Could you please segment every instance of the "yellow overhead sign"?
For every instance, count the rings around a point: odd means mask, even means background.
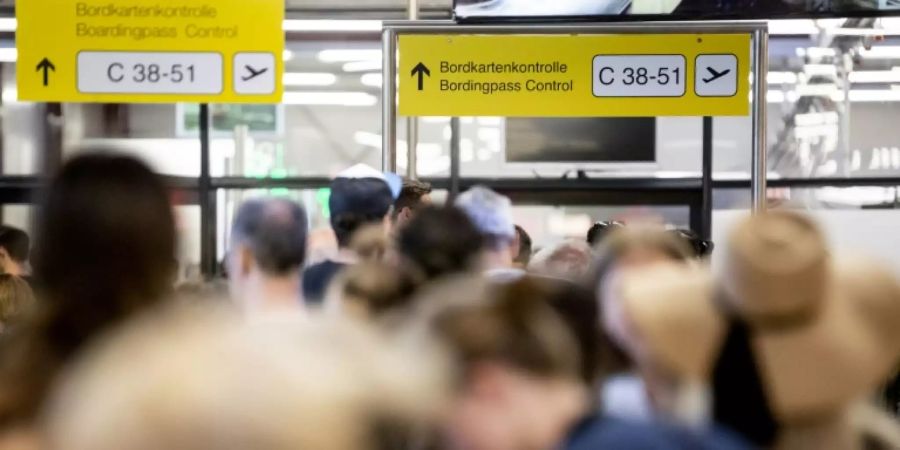
[[[18,26],[16,39],[18,51],[17,72],[18,95],[20,100],[57,102],[107,102],[112,103],[153,102],[280,103],[282,94],[284,35],[283,30],[284,0],[29,0],[16,3]]]
[[[399,36],[399,114],[410,116],[616,116],[740,116],[749,114],[749,96],[751,36],[747,34],[568,35],[409,35]]]

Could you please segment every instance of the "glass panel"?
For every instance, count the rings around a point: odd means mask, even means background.
[[[894,125],[900,112],[900,92],[895,88],[900,81],[900,38],[888,35],[883,39],[832,39],[823,44],[819,38],[774,38],[770,44],[769,103],[769,134],[770,138],[769,169],[783,177],[900,177],[900,131]]]
[[[34,233],[33,229],[35,208],[32,205],[9,204],[5,205],[2,205],[2,224],[12,226],[21,229],[33,237]]]
[[[178,244],[179,280],[194,280],[199,278],[200,274],[200,252],[201,232],[200,207],[195,205],[177,205],[175,208],[176,227],[178,232]]]
[[[1,173],[7,175],[29,175],[37,173],[40,169],[44,137],[46,126],[44,105],[17,101],[16,72],[16,65],[12,63],[0,64],[0,91],[2,91],[2,105],[0,109],[2,116],[2,159],[0,163]],[[1,45],[7,45],[4,41]]]
[[[535,248],[545,247],[569,239],[585,240],[589,228],[595,221],[618,220],[622,221],[647,220],[683,227],[689,227],[690,213],[688,206],[636,206],[630,207],[586,206],[514,205],[513,212],[516,223],[524,228],[532,238]]]
[[[88,150],[113,150],[137,156],[148,163],[158,173],[177,176],[195,177],[200,175],[200,143],[197,133],[184,130],[184,122],[199,123],[198,108],[194,110],[185,109],[183,105],[167,104],[86,104],[68,103],[63,105],[64,125],[63,152],[65,156]]]

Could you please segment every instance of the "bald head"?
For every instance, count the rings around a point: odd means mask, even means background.
[[[233,248],[242,245],[249,249],[256,263],[262,271],[270,275],[283,275],[299,269],[303,264],[305,259],[308,223],[305,211],[298,203],[284,199],[256,199],[245,202],[239,209],[234,220],[231,239]]]

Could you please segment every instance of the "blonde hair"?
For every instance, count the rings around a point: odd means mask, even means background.
[[[28,283],[24,280],[16,276],[9,274],[0,274],[0,324],[7,326],[10,322],[14,321],[24,312],[34,306],[35,300],[32,290]]]
[[[45,424],[49,450],[191,450],[220,449],[288,450],[303,449],[330,450],[380,450],[375,443],[379,441],[378,426],[384,423],[409,423],[432,416],[431,408],[439,403],[440,384],[427,359],[407,357],[386,344],[380,336],[358,325],[287,320],[254,325],[206,309],[200,314],[180,314],[173,318],[152,317],[124,331],[94,350],[65,378],[60,391],[52,398]]]

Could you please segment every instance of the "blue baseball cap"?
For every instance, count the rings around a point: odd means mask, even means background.
[[[392,205],[399,195],[402,188],[402,180],[397,174],[381,172],[365,164],[358,164],[341,172],[332,180],[329,207],[332,218],[341,214],[352,213],[372,217],[383,217],[388,214]]]

